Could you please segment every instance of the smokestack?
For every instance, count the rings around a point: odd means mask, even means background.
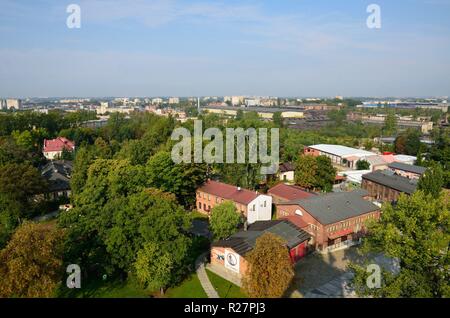
[[[198,101],[197,106],[199,115],[200,113],[200,98],[199,97],[197,99]]]

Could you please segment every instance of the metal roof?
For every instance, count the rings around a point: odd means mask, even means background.
[[[422,175],[423,174],[425,173],[426,169],[427,168],[419,166],[413,165],[411,165],[399,162],[393,162],[388,165],[389,168],[396,169],[404,171],[411,172]]]
[[[309,147],[320,151],[335,155],[340,157],[355,156],[361,157],[364,156],[371,156],[376,155],[375,153],[364,150],[349,147],[340,145],[324,144],[319,144],[310,146]]]
[[[242,230],[236,233],[224,240],[213,242],[212,246],[225,247],[231,248],[237,253],[243,256],[253,249],[256,243],[256,240],[265,233],[271,233],[280,237],[286,241],[288,248],[292,248],[305,241],[310,239],[311,236],[291,222],[287,220],[272,220],[270,221],[258,221],[250,225],[247,231]]]
[[[298,205],[304,209],[322,224],[324,225],[336,223],[354,217],[374,211],[379,210],[379,207],[370,202],[363,199],[361,191],[356,191],[352,192],[347,192],[331,193],[305,199],[289,201],[283,205]]]
[[[417,186],[417,180],[412,180],[405,177],[393,174],[393,171],[385,170],[381,171],[379,170],[374,172],[363,175],[362,178],[371,181],[391,188],[404,193],[411,194],[416,190]]]

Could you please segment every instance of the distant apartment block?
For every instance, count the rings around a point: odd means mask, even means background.
[[[61,157],[63,150],[67,151],[72,152],[75,150],[75,143],[72,141],[64,137],[57,137],[57,138],[50,140],[44,139],[43,152],[44,157],[48,159],[48,160],[52,160],[61,158]]]
[[[151,100],[152,104],[161,104],[163,103],[163,99],[161,98],[154,98]]]
[[[259,221],[264,221],[271,220],[272,214],[272,197],[267,195],[261,194],[257,192],[227,184],[211,180],[209,180],[201,187],[196,192],[196,205],[199,212],[210,215],[213,207],[226,201],[232,201],[235,205],[237,210],[242,216],[246,218],[249,224]]]
[[[18,110],[22,108],[22,101],[19,99],[8,99],[5,101],[6,107],[6,109],[10,110],[13,109]]]
[[[169,97],[168,103],[171,104],[179,104],[179,98],[177,97],[171,97],[170,99]]]

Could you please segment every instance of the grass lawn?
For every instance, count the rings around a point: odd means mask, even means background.
[[[82,279],[81,284],[81,289],[68,289],[65,285],[60,287],[57,297],[76,298],[143,298],[150,297],[153,293],[152,291],[144,289],[133,279],[127,279],[126,281],[122,281],[119,279],[112,279],[108,281],[97,280],[84,284]]]
[[[221,298],[247,298],[247,296],[241,291],[240,287],[219,276],[212,272],[208,270],[206,270],[208,276],[212,284],[218,293]]]
[[[169,288],[166,293],[165,296],[169,298],[208,298],[202,287],[198,278],[196,274],[192,274],[190,277],[185,280],[178,286],[173,288]]]

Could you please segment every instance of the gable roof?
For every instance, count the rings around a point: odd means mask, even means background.
[[[255,191],[250,190],[241,188],[238,191],[238,187],[220,182],[212,180],[208,180],[203,186],[198,189],[200,191],[220,197],[229,200],[239,203],[247,205],[257,197],[261,195]]]
[[[48,163],[41,168],[41,175],[47,180],[49,185],[48,190],[49,192],[62,191],[70,190],[70,180],[72,172],[73,166],[72,161],[57,160]]]
[[[314,193],[308,192],[304,190],[297,186],[289,185],[283,183],[279,183],[268,190],[268,194],[274,195],[282,198],[288,200],[302,199],[310,197],[315,195]]]
[[[364,150],[349,147],[340,145],[326,144],[316,144],[318,145],[313,145],[308,147],[324,152],[336,155],[340,157],[356,156],[358,158],[364,156],[370,156],[375,155],[375,153]]]
[[[282,163],[279,165],[279,169],[281,173],[285,172],[294,171],[295,169],[293,164],[289,162],[284,162],[286,163]]]
[[[409,172],[415,173],[421,175],[425,173],[426,169],[427,168],[419,166],[413,165],[411,165],[400,162],[393,162],[388,165],[389,168],[396,169]]]
[[[64,137],[57,137],[57,138],[50,140],[44,139],[44,146],[43,151],[46,152],[50,152],[61,151],[64,149],[69,150],[73,150],[75,147],[75,143],[72,141]]]
[[[297,205],[301,207],[310,214],[322,224],[325,225],[334,223],[371,212],[379,210],[379,207],[370,202],[363,199],[360,192],[347,192],[331,193],[308,198],[307,199],[295,200],[280,204],[283,205]]]
[[[305,241],[309,240],[312,236],[287,220],[272,220],[270,221],[258,221],[250,225],[249,226],[247,231],[242,230],[232,235],[228,238],[224,240],[220,240],[212,243],[212,246],[232,248],[237,254],[244,256],[254,248],[257,239],[265,233],[271,233],[280,237],[286,241],[289,249],[294,247]]]
[[[416,190],[417,186],[417,180],[412,180],[402,176],[396,175],[390,170],[380,170],[363,175],[362,178],[391,188],[395,190],[409,194],[411,194]]]

